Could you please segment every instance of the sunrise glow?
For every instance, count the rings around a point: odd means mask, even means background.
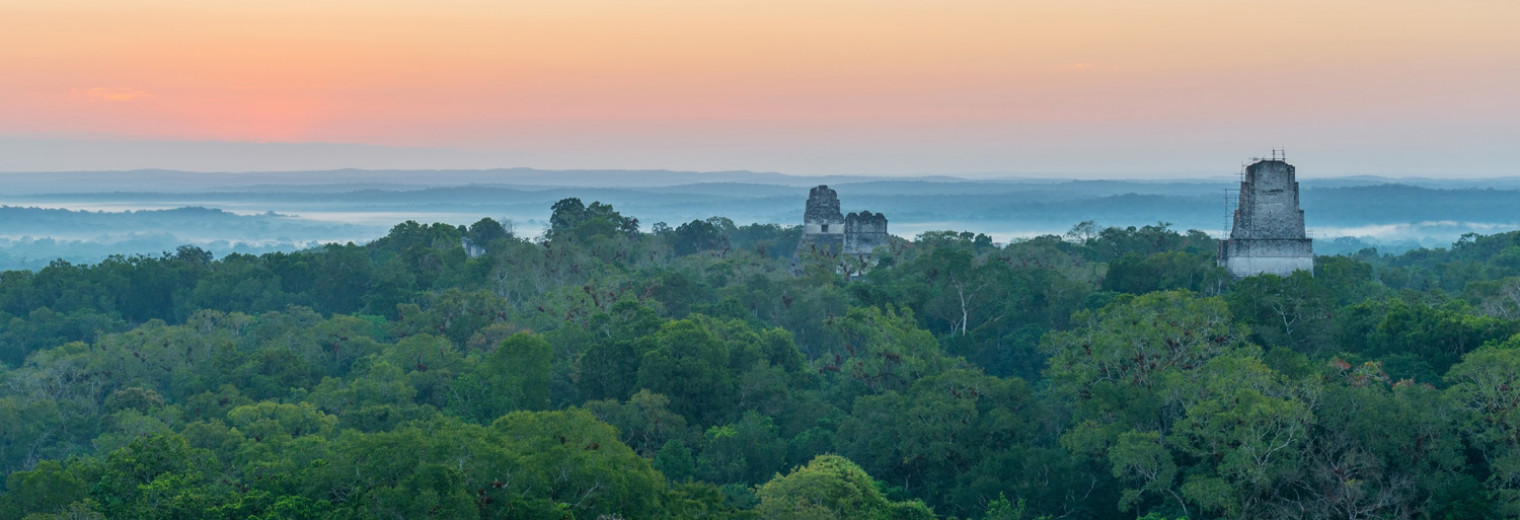
[[[1412,173],[1452,155],[1483,159],[1462,168],[1478,175],[1516,155],[1498,143],[1515,136],[1520,107],[1520,3],[1491,1],[1013,1],[604,1],[231,1],[150,0],[116,2],[0,1],[0,36],[0,138],[339,143],[499,152],[522,163],[501,166],[739,168],[818,172],[1113,170],[1129,160],[1186,149],[1214,159],[1290,144],[1339,166],[1359,163],[1341,150],[1383,156],[1423,145],[1432,152],[1404,157]],[[1144,170],[1186,169],[1180,162],[1159,159]]]

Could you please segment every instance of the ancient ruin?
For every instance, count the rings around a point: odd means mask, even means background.
[[[837,192],[825,185],[820,185],[811,189],[805,210],[803,235],[798,247],[798,252],[813,251],[831,251],[845,254],[866,255],[887,243],[887,219],[883,214],[864,211],[846,216],[841,213]]]
[[[1304,216],[1299,204],[1299,191],[1295,168],[1274,154],[1274,158],[1258,160],[1246,167],[1239,191],[1239,205],[1233,216],[1233,225],[1229,238],[1219,243],[1218,263],[1237,278],[1261,274],[1273,274],[1287,276],[1298,270],[1313,272],[1312,240],[1306,236]]]
[[[887,245],[887,220],[883,214],[862,211],[858,213],[852,212],[845,217],[844,252],[852,254],[869,254],[877,248]]]

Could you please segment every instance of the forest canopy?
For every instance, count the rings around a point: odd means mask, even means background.
[[[41,269],[0,274],[0,518],[530,518],[534,519],[737,518],[1025,519],[1042,518],[1493,518],[1520,513],[1520,232],[1465,236],[1449,248],[1317,257],[1313,273],[1233,279],[1215,264],[1216,240],[1163,223],[1118,229],[1080,223],[1068,233],[999,244],[973,231],[932,231],[861,256],[798,250],[799,227],[736,223],[724,217],[646,225],[604,203],[567,198],[554,205],[548,231],[533,238],[491,218],[466,226],[404,222],[369,244],[333,244],[291,253],[214,255],[191,246],[152,256],[115,256],[90,266],[57,261]]]

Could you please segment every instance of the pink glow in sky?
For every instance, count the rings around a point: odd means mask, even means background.
[[[136,0],[125,2],[0,0],[0,170],[165,168],[239,170],[332,167],[482,167],[748,169],[799,173],[930,173],[1007,172],[1140,176],[1230,173],[1244,157],[1287,146],[1307,174],[1520,176],[1520,2],[1505,0],[1064,0],[955,0],[910,2],[897,0],[559,0],[553,1],[403,0]],[[170,142],[360,143],[394,150],[382,156],[311,148],[313,154],[190,163],[160,151]]]

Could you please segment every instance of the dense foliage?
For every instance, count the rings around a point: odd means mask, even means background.
[[[1231,279],[1214,264],[1215,241],[1200,232],[1177,233],[1164,224],[1121,229],[1082,223],[1070,233],[1000,245],[972,232],[929,232],[862,258],[810,252],[794,257],[800,229],[771,225],[738,226],[724,217],[650,228],[602,203],[566,199],[554,205],[550,228],[531,240],[488,218],[466,227],[405,222],[368,245],[335,244],[296,253],[213,256],[197,248],[0,275],[0,518],[975,518],[1483,518],[1520,515],[1520,233],[1467,237],[1447,249],[1317,258],[1316,273]]]

